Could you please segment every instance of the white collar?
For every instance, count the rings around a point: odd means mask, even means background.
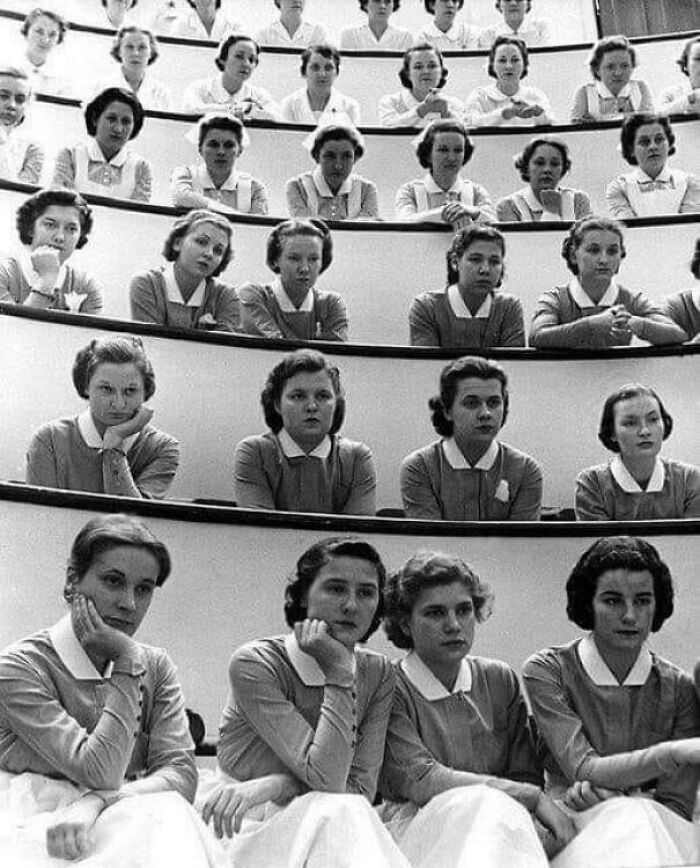
[[[446,291],[448,302],[455,316],[460,319],[465,319],[484,318],[490,315],[493,300],[492,293],[488,294],[480,306],[476,313],[472,315],[461,294],[458,285],[454,284],[448,287]]]
[[[222,80],[223,73],[219,73],[210,80],[210,86],[212,94],[216,102],[223,102],[238,101],[246,99],[252,96],[252,88],[248,81],[244,82],[235,94],[231,94],[224,86]]]
[[[472,684],[472,670],[467,658],[463,658],[460,664],[460,668],[454,686],[450,692],[445,687],[426,665],[415,651],[411,651],[401,660],[399,665],[408,679],[424,698],[430,702],[441,700],[456,694],[471,692]]]
[[[590,296],[586,293],[579,280],[575,275],[568,285],[568,290],[571,297],[578,307],[582,308],[601,307],[610,307],[617,303],[619,292],[619,286],[614,276],[608,288],[598,302],[594,303]]]
[[[419,100],[415,97],[410,89],[404,88],[401,92],[401,96],[404,104],[408,110],[413,109],[420,104]]]
[[[650,673],[652,662],[650,653],[647,648],[642,648],[632,668],[624,681],[620,684],[599,653],[591,632],[579,641],[577,651],[580,662],[589,677],[596,686],[618,687],[641,686],[645,684]]]
[[[18,261],[24,277],[27,282],[31,286],[40,280],[40,277],[34,268],[31,259],[31,249],[27,246],[23,245],[19,248],[18,255]],[[64,283],[66,275],[67,260],[60,265],[54,284],[54,289],[61,287]]]
[[[95,426],[90,410],[88,408],[78,415],[77,422],[80,433],[87,446],[94,449],[103,449],[103,439],[99,434]],[[129,451],[139,436],[139,431],[135,434],[131,435],[123,440],[123,447],[125,452]]]
[[[325,677],[319,665],[313,657],[301,650],[298,644],[295,633],[292,632],[285,635],[284,640],[285,650],[290,661],[298,676],[306,686],[325,686]],[[353,653],[353,676],[356,671],[356,663],[355,656]]]
[[[202,280],[189,300],[185,301],[176,280],[174,272],[174,263],[170,263],[163,268],[163,275],[166,293],[168,301],[191,307],[199,307],[203,303],[206,281]]]
[[[604,99],[620,99],[629,98],[631,89],[629,81],[619,92],[616,97],[603,82],[597,79],[596,84],[596,88],[600,97]]]
[[[491,469],[498,455],[498,441],[494,438],[488,448],[478,461],[473,466],[471,466],[452,437],[442,439],[442,447],[443,453],[450,466],[454,469],[480,470],[487,471]]]
[[[296,442],[287,431],[284,427],[277,433],[277,437],[283,452],[287,458],[304,457],[311,457],[318,458],[323,460],[327,459],[330,453],[332,444],[330,437],[326,435],[319,445],[307,454]]]
[[[431,194],[442,193],[456,193],[461,195],[464,183],[460,176],[458,175],[454,183],[446,191],[438,185],[430,172],[428,172],[422,180],[427,192]]]
[[[670,168],[667,163],[657,177],[652,179],[647,173],[638,166],[637,165],[630,174],[636,183],[648,183],[654,181],[658,181],[667,183],[674,182]]]
[[[627,493],[650,493],[662,491],[665,479],[665,469],[663,463],[657,454],[654,469],[648,483],[647,488],[643,490],[632,476],[622,460],[621,456],[618,455],[610,461],[610,470],[614,478],[623,491]]]
[[[314,183],[320,196],[326,198],[335,198],[344,195],[350,195],[352,184],[352,174],[345,180],[338,190],[337,194],[333,194],[328,185],[323,175],[321,168],[317,165],[311,174]]]
[[[231,191],[235,191],[238,186],[239,174],[233,169],[222,185],[218,189],[215,185],[209,174],[205,163],[201,162],[194,167],[193,172],[202,185],[204,189],[217,189]]]
[[[86,147],[89,160],[91,161],[109,165],[119,168],[123,166],[129,155],[127,144],[119,150],[111,159],[107,160],[99,146],[94,138],[91,137],[86,140]]]
[[[497,103],[504,103],[510,101],[520,93],[521,87],[521,83],[519,83],[518,90],[512,96],[508,96],[498,89],[497,84],[495,83],[484,88],[484,92],[487,97]]]
[[[50,640],[58,656],[73,677],[77,680],[95,680],[100,681],[110,679],[113,667],[113,661],[109,661],[104,674],[100,674],[78,640],[73,629],[72,618],[70,614],[66,614],[63,618],[48,630]]]
[[[312,286],[307,292],[303,300],[301,305],[297,308],[291,300],[283,286],[279,276],[272,281],[271,287],[275,298],[281,310],[286,313],[292,313],[303,312],[308,313],[313,311],[314,295]]]
[[[440,39],[445,39],[451,42],[456,43],[460,42],[461,36],[461,29],[460,25],[455,19],[448,31],[441,31],[436,25],[434,19],[432,19],[427,27],[425,27],[423,31],[427,36]]]

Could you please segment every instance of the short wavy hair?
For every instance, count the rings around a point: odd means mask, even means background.
[[[133,335],[120,335],[116,334],[93,340],[76,354],[72,370],[72,380],[78,395],[88,400],[88,390],[90,382],[98,366],[104,363],[115,364],[133,364],[141,375],[144,389],[144,400],[148,401],[155,394],[156,386],[154,370],[144,348],[141,338]]]
[[[697,238],[695,244],[695,246],[692,258],[690,264],[690,268],[691,272],[696,279],[700,279],[700,238]]]
[[[458,283],[459,277],[459,261],[473,243],[480,241],[488,241],[498,243],[501,248],[501,256],[505,259],[506,248],[504,235],[495,227],[483,224],[472,223],[456,233],[446,253],[447,271],[447,286]],[[503,268],[497,286],[501,285],[506,268]]]
[[[85,246],[93,226],[93,220],[92,211],[84,198],[76,191],[61,189],[45,189],[39,191],[28,198],[18,207],[16,214],[16,225],[20,239],[23,244],[29,245],[33,242],[34,223],[50,206],[72,207],[77,208],[80,226],[80,236],[75,246],[77,250]]]
[[[629,55],[633,68],[637,67],[637,58],[635,49],[626,36],[618,34],[604,37],[597,41],[594,45],[588,59],[588,65],[591,73],[594,79],[600,80],[600,66],[605,54],[617,50],[621,50],[626,51]]]
[[[424,0],[424,4],[426,11],[430,14],[435,14],[435,0]],[[457,0],[457,8],[462,9],[464,5],[465,0]]]
[[[528,168],[530,160],[532,159],[538,147],[546,145],[553,147],[560,153],[562,161],[562,177],[567,174],[571,167],[572,163],[569,149],[567,144],[561,139],[545,136],[541,136],[532,139],[527,143],[523,149],[514,159],[514,164],[519,173],[522,180],[526,182],[530,181],[530,176]]]
[[[664,406],[657,392],[650,387],[640,383],[629,383],[620,387],[607,397],[602,411],[598,434],[598,439],[607,449],[615,453],[620,453],[620,448],[614,436],[615,408],[620,401],[645,395],[655,399],[658,405],[663,424],[663,441],[669,437],[673,429],[673,419]]]
[[[330,230],[325,222],[319,218],[311,219],[299,219],[293,218],[279,222],[268,237],[266,255],[266,265],[277,275],[280,271],[278,263],[282,252],[285,240],[297,236],[317,237],[322,243],[321,262],[319,273],[323,273],[331,264],[333,256],[333,249],[332,236]]]
[[[300,72],[302,76],[306,75],[307,70],[310,59],[313,54],[318,54],[325,58],[333,61],[336,73],[339,73],[341,61],[341,56],[339,51],[332,45],[325,43],[316,43],[310,45],[302,52],[300,60]]]
[[[85,124],[88,134],[93,138],[96,134],[98,121],[110,103],[117,102],[125,104],[131,108],[133,117],[133,127],[129,139],[134,140],[141,131],[145,118],[144,110],[139,100],[132,92],[120,87],[109,87],[99,93],[87,103],[84,109]]]
[[[502,0],[495,0],[495,8],[499,11],[501,11],[502,4]],[[527,0],[527,3],[526,14],[529,13],[532,7],[532,0]]]
[[[215,64],[218,69],[223,71],[225,67],[229,53],[232,47],[239,42],[244,41],[252,43],[256,51],[256,61],[255,65],[257,66],[259,62],[260,48],[256,40],[250,36],[239,33],[229,35],[223,39],[218,48],[215,60]]]
[[[412,56],[419,51],[432,51],[436,56],[439,62],[441,69],[441,75],[437,85],[438,89],[442,88],[446,83],[448,76],[448,71],[446,67],[442,53],[439,48],[426,42],[422,42],[413,46],[403,53],[402,64],[398,76],[402,86],[411,91],[412,87],[410,76],[410,65]]]
[[[700,36],[694,36],[685,43],[680,56],[676,62],[682,73],[689,77],[690,76],[689,63],[690,55],[693,45],[700,42]]]
[[[384,606],[384,629],[390,641],[399,649],[412,649],[413,641],[406,629],[414,608],[422,593],[426,590],[455,583],[461,583],[471,596],[476,620],[481,623],[487,619],[492,611],[494,596],[488,583],[482,579],[459,557],[441,552],[423,550],[410,557],[402,567],[387,578]]]
[[[595,216],[591,216],[575,221],[570,227],[562,243],[561,254],[569,269],[574,275],[578,275],[578,266],[575,261],[574,254],[581,245],[587,232],[597,230],[616,232],[620,240],[621,252],[621,259],[626,258],[626,249],[624,243],[624,234],[621,224],[611,218]]]
[[[506,373],[500,364],[490,359],[473,356],[464,356],[451,362],[442,369],[439,383],[440,393],[428,401],[433,426],[437,433],[444,437],[451,437],[454,431],[453,422],[446,417],[445,412],[451,408],[455,399],[459,382],[464,379],[473,377],[484,380],[491,379],[496,379],[500,382],[503,400],[503,424],[507,421],[509,402],[508,379]]]
[[[314,131],[310,153],[315,162],[318,163],[320,158],[320,152],[324,144],[329,141],[346,140],[352,144],[353,148],[355,161],[359,160],[365,153],[365,148],[363,140],[358,130],[351,126],[340,124],[331,124],[318,128]]]
[[[652,632],[657,632],[674,611],[674,589],[670,571],[654,546],[640,538],[629,536],[614,536],[599,539],[586,550],[577,562],[566,583],[567,605],[567,618],[585,630],[593,630],[595,626],[593,603],[600,576],[609,570],[624,569],[635,572],[649,571],[653,577],[654,593],[656,606],[651,628]]]
[[[669,145],[668,156],[672,156],[676,151],[675,144],[676,140],[668,117],[657,113],[649,112],[631,114],[624,119],[621,127],[620,140],[622,154],[627,163],[634,166],[638,165],[638,161],[634,153],[635,141],[637,132],[643,125],[658,124],[662,127]]]
[[[369,0],[359,0],[359,4],[361,11],[367,12],[367,9]],[[397,11],[400,7],[401,3],[401,0],[393,0],[393,12]]]
[[[366,561],[376,568],[378,583],[378,605],[367,633],[359,640],[365,643],[378,628],[382,620],[386,579],[386,569],[379,554],[371,544],[358,538],[350,536],[323,538],[303,553],[297,562],[294,573],[290,575],[285,589],[284,612],[287,624],[293,628],[296,623],[306,618],[307,606],[304,599],[321,569],[335,557],[351,557]]]
[[[54,10],[42,7],[35,7],[26,15],[20,28],[20,32],[25,38],[28,34],[29,30],[38,18],[43,16],[48,18],[54,22],[59,28],[59,34],[57,44],[61,44],[64,40],[69,27],[68,21]]]
[[[220,111],[206,114],[197,122],[198,147],[198,151],[201,151],[204,140],[208,132],[213,129],[220,129],[233,133],[239,147],[239,152],[243,151],[244,125],[240,119],[225,112]]]
[[[269,373],[260,399],[266,424],[271,431],[276,434],[283,428],[283,420],[276,406],[280,401],[287,381],[299,373],[314,373],[324,371],[328,374],[335,394],[336,403],[329,434],[333,435],[339,431],[345,418],[346,402],[341,382],[339,369],[328,358],[318,351],[309,349],[300,349],[284,355],[282,359]]]
[[[162,254],[166,261],[175,262],[180,255],[174,244],[183,238],[193,229],[196,224],[205,222],[213,224],[224,231],[227,235],[228,245],[221,262],[210,276],[215,277],[224,272],[234,255],[232,243],[233,233],[231,224],[225,217],[207,209],[194,209],[176,220],[164,243]]]
[[[432,170],[432,151],[436,136],[441,133],[456,133],[464,137],[464,149],[463,166],[469,162],[474,152],[474,145],[463,123],[455,119],[437,119],[428,125],[419,140],[416,149],[416,155],[421,167]]]
[[[121,46],[125,37],[131,34],[138,33],[145,35],[149,44],[149,58],[147,65],[153,64],[159,56],[158,42],[153,32],[149,29],[135,25],[127,25],[120,28],[115,35],[110,52],[110,56],[120,63],[122,62],[121,51]]]
[[[487,72],[490,77],[497,78],[495,67],[495,58],[498,48],[504,45],[514,45],[520,52],[523,62],[523,71],[521,76],[521,80],[527,76],[529,68],[529,56],[526,44],[523,40],[517,37],[506,35],[501,35],[496,38],[489,51],[487,67]]]

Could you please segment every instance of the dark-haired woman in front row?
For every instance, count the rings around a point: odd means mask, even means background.
[[[139,520],[125,515],[106,515],[90,520],[77,535],[69,557],[64,593],[70,611],[51,627],[12,644],[0,654],[0,865],[16,868],[48,868],[76,860],[91,866],[127,864],[132,868],[160,868],[164,865],[212,868],[222,865],[222,855],[189,802],[195,797],[197,773],[182,693],[173,663],[164,650],[136,642],[133,638],[171,568],[168,550]]]
[[[522,674],[540,735],[546,747],[546,766],[553,795],[562,794],[581,832],[553,864],[557,868],[640,866],[698,865],[700,842],[691,823],[700,774],[700,705],[690,675],[645,647],[650,634],[658,631],[673,611],[674,592],[670,571],[653,546],[635,537],[611,537],[598,540],[581,557],[566,583],[568,617],[589,634],[570,643],[542,650],[527,661]]]

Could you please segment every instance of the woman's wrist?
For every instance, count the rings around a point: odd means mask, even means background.
[[[49,300],[53,300],[54,296],[54,289],[48,290],[45,288],[40,288],[33,285],[30,289],[30,293]]]

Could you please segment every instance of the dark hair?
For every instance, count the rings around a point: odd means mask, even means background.
[[[615,406],[622,400],[646,395],[657,401],[663,423],[663,439],[666,440],[671,434],[673,427],[673,420],[671,416],[666,410],[660,398],[654,389],[640,383],[627,383],[608,396],[603,407],[598,434],[599,441],[609,450],[616,453],[620,453],[620,447],[614,436]]]
[[[661,559],[656,548],[641,538],[629,536],[614,536],[599,539],[583,553],[569,577],[566,584],[568,618],[584,630],[593,630],[595,626],[594,620],[593,601],[600,576],[608,570],[625,569],[638,572],[647,570],[652,574],[656,607],[651,628],[652,632],[657,632],[668,617],[672,614],[674,606],[674,590],[669,568]]]
[[[132,33],[141,33],[146,36],[149,44],[149,59],[146,65],[150,65],[155,62],[159,55],[158,44],[157,40],[151,30],[144,27],[140,27],[136,25],[128,25],[120,28],[117,32],[114,38],[110,54],[117,62],[122,62],[121,51],[121,43],[126,36]]]
[[[491,379],[496,379],[500,382],[503,400],[503,425],[507,420],[509,404],[508,379],[504,369],[495,361],[481,357],[465,356],[451,362],[441,370],[439,386],[440,393],[429,400],[429,408],[431,412],[431,420],[434,428],[439,435],[446,437],[452,436],[454,429],[453,422],[446,417],[445,412],[450,410],[456,395],[459,382],[464,379],[472,377],[484,380]]]
[[[455,119],[437,119],[429,124],[419,140],[416,150],[416,155],[420,165],[427,169],[432,169],[432,150],[436,136],[441,133],[458,133],[464,137],[464,149],[463,166],[468,163],[474,152],[474,145],[468,134],[466,127],[459,121]]]
[[[218,69],[222,71],[224,70],[230,50],[237,43],[241,41],[251,42],[255,47],[256,53],[256,67],[259,61],[260,48],[257,42],[250,36],[238,33],[229,35],[223,39],[218,48],[215,60],[215,64]]]
[[[196,9],[196,5],[195,0],[186,0],[186,1],[192,8]],[[222,0],[215,0],[215,9],[218,10],[221,6]]]
[[[694,252],[691,260],[690,267],[691,272],[696,279],[700,279],[700,238],[696,239]]]
[[[532,139],[514,159],[515,168],[519,171],[521,179],[527,183],[530,179],[528,166],[538,147],[545,145],[549,145],[559,151],[562,159],[562,178],[570,169],[572,164],[569,150],[567,145],[564,141],[560,139],[541,136]]]
[[[341,385],[339,369],[320,352],[309,349],[301,349],[284,355],[282,359],[269,373],[260,398],[266,424],[273,433],[278,433],[283,427],[283,420],[275,405],[280,401],[286,382],[299,373],[313,373],[324,371],[329,375],[336,399],[336,404],[329,434],[334,434],[338,432],[344,420],[346,407],[345,395]]]
[[[689,64],[690,53],[694,44],[700,43],[700,36],[694,36],[687,41],[684,46],[680,56],[676,62],[679,67],[684,74],[689,77],[690,73],[688,64]]]
[[[367,11],[368,4],[368,0],[359,0],[359,3],[361,11]],[[397,11],[400,6],[401,0],[393,0],[393,11]]]
[[[435,14],[435,0],[424,0],[424,5],[427,12],[431,14]],[[457,0],[458,4],[458,9],[462,9],[464,5],[464,0]]]
[[[367,561],[376,568],[378,583],[378,602],[377,609],[367,632],[360,641],[365,643],[379,627],[383,613],[386,571],[380,556],[374,547],[366,541],[350,536],[325,538],[314,544],[302,554],[296,564],[295,571],[289,578],[285,589],[284,612],[287,624],[292,628],[296,622],[306,619],[307,607],[304,599],[321,569],[335,557],[350,557]]]
[[[446,254],[447,268],[447,286],[457,283],[459,278],[459,261],[471,245],[477,241],[489,241],[499,243],[501,248],[502,255],[505,259],[505,239],[503,235],[497,228],[487,225],[472,223],[456,233]],[[503,278],[503,271],[497,286],[501,285]]]
[[[93,226],[92,211],[83,197],[76,191],[61,189],[44,189],[34,194],[25,200],[18,208],[16,214],[16,225],[22,244],[31,244],[33,240],[34,223],[49,207],[54,206],[75,207],[79,213],[80,236],[74,248],[81,249],[86,243]]]
[[[314,237],[318,238],[322,244],[321,263],[319,273],[323,273],[330,265],[332,261],[332,238],[330,230],[323,220],[317,219],[293,219],[283,220],[276,225],[268,238],[267,244],[266,263],[273,272],[278,274],[280,270],[278,265],[278,261],[283,249],[283,243],[286,239],[299,235]]]
[[[490,49],[488,57],[487,72],[490,77],[497,78],[494,65],[496,52],[501,45],[514,45],[520,52],[523,62],[523,71],[521,76],[521,80],[527,76],[529,67],[529,59],[528,50],[524,41],[518,37],[504,35],[500,35],[495,40]]]
[[[44,16],[52,20],[59,27],[59,34],[57,44],[62,43],[69,28],[68,23],[65,18],[53,10],[41,7],[35,7],[25,17],[20,29],[21,34],[26,37],[31,27],[38,18]]]
[[[432,51],[436,56],[439,62],[441,69],[441,75],[436,88],[442,88],[446,83],[448,76],[448,71],[445,65],[443,55],[439,48],[426,42],[423,42],[413,46],[404,52],[402,63],[398,76],[403,87],[411,91],[412,87],[410,76],[410,66],[412,55],[419,51]]]
[[[165,241],[162,254],[167,261],[174,262],[178,259],[180,252],[175,246],[176,242],[185,237],[197,223],[202,222],[212,223],[226,232],[228,239],[228,247],[218,267],[209,276],[215,277],[222,273],[231,261],[233,255],[232,238],[232,226],[225,217],[207,209],[194,209],[181,217],[177,218]]]
[[[339,124],[331,124],[316,129],[313,134],[313,138],[310,153],[315,162],[319,162],[321,148],[327,141],[346,140],[352,143],[356,162],[363,156],[365,151],[362,139],[358,131],[350,126]]]
[[[243,138],[244,126],[240,119],[227,113],[221,112],[213,112],[201,117],[197,125],[198,133],[198,149],[200,152],[205,138],[208,132],[213,129],[222,129],[233,133],[237,141],[240,151],[243,146]]]
[[[111,335],[98,339],[94,339],[76,354],[72,370],[73,383],[80,397],[88,400],[88,387],[96,368],[102,363],[121,364],[133,363],[142,377],[144,392],[144,400],[148,401],[155,393],[156,387],[154,370],[147,356],[140,337],[129,335]]]
[[[561,254],[569,269],[574,275],[578,275],[578,266],[575,261],[574,254],[581,245],[586,232],[598,230],[614,232],[620,237],[621,259],[626,258],[626,251],[624,243],[624,235],[622,227],[617,221],[606,217],[591,216],[575,221],[570,227],[567,234],[562,243]]]
[[[96,558],[111,549],[117,547],[127,546],[148,551],[157,560],[158,568],[157,587],[162,586],[170,573],[171,567],[170,555],[165,545],[157,539],[144,523],[131,515],[121,514],[111,514],[96,517],[87,522],[79,532],[73,543],[67,565],[68,569],[67,585],[79,584],[82,579]]]
[[[341,60],[341,56],[338,50],[334,46],[324,43],[318,43],[310,45],[302,52],[300,70],[302,76],[305,76],[312,53],[318,54],[327,59],[332,59],[337,73],[339,72]]]
[[[592,75],[596,80],[600,80],[599,68],[605,54],[617,50],[623,50],[628,52],[633,68],[637,65],[636,53],[635,49],[625,35],[612,35],[601,38],[594,45],[588,59],[588,64]]]
[[[128,8],[130,9],[137,5],[138,1],[139,0],[132,0],[131,6]],[[108,0],[101,0],[102,5],[106,8]]]
[[[98,94],[85,106],[84,113],[87,131],[90,136],[95,136],[98,120],[111,102],[119,102],[127,105],[131,108],[133,117],[133,126],[129,140],[135,139],[141,130],[144,122],[144,110],[138,98],[131,92],[123,88],[115,87],[109,87]]]
[[[501,11],[502,0],[496,0],[495,5],[496,9],[500,11]],[[532,4],[531,0],[527,0],[527,3],[526,14],[531,10]]]
[[[462,584],[471,595],[476,620],[481,623],[487,619],[491,613],[494,596],[487,582],[483,580],[459,557],[445,553],[423,550],[410,557],[400,569],[388,577],[384,598],[384,629],[390,641],[398,648],[409,649],[413,647],[412,637],[407,633],[405,626],[410,619],[415,605],[424,590],[456,583]]]
[[[624,118],[621,128],[621,147],[623,158],[631,165],[638,165],[638,161],[634,153],[636,133],[641,126],[658,123],[662,128],[667,139],[669,147],[668,156],[672,156],[676,152],[675,145],[675,137],[668,117],[657,113],[649,112],[631,114]]]

